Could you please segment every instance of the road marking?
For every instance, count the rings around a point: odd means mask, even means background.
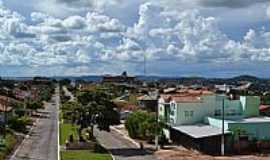
[[[57,122],[58,126],[57,133],[57,138],[58,150],[57,154],[59,154],[57,156],[58,160],[61,160],[60,153],[60,148],[61,150],[60,145],[60,128],[59,117],[60,111],[59,113],[60,98],[59,94],[60,92],[58,87],[57,90],[57,95],[58,95],[56,100],[57,114]]]

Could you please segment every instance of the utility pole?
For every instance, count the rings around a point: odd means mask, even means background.
[[[146,76],[146,55],[144,53],[144,76]]]
[[[225,143],[224,145],[225,141],[224,128],[224,119],[225,113],[224,115],[225,110],[224,105],[224,97],[222,100],[222,130],[221,145],[221,155],[224,156],[225,152]]]

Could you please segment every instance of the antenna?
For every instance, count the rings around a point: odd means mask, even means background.
[[[144,53],[144,76],[146,76],[146,55]]]

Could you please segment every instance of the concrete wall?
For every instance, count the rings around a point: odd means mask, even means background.
[[[259,107],[258,107],[260,104],[260,98],[256,96],[241,96],[240,99],[241,104],[242,104],[243,114],[246,118],[247,117],[259,116]]]
[[[254,138],[258,140],[270,140],[270,123],[265,122],[251,123],[238,123],[234,121],[229,120],[225,120],[224,123],[224,128],[225,130],[229,130],[236,134],[238,133],[235,133],[238,130],[240,130],[244,132],[248,135],[250,140],[254,139]],[[220,128],[222,128],[222,120],[214,117],[208,117],[206,118],[205,119],[205,123],[207,123],[213,126]]]
[[[210,124],[210,125],[218,128],[222,128],[222,120],[220,119],[218,119],[210,117],[206,117],[205,119],[205,123]],[[229,122],[228,121],[224,121],[224,130],[228,130],[229,128],[229,124],[228,126]]]
[[[214,117],[220,118],[222,114],[223,101],[224,103],[225,119],[233,120],[238,119],[242,119],[240,118],[247,117],[258,116],[259,112],[258,108],[260,101],[258,97],[241,97],[240,100],[230,100],[225,98],[227,97],[220,95],[210,95],[208,96],[202,96],[200,102],[181,103],[177,103],[174,101],[170,101],[170,110],[175,109],[173,115],[170,114],[170,121],[172,126],[183,125],[188,125],[198,123],[203,123],[206,116],[207,117]],[[159,100],[159,115],[165,117],[165,110],[164,101]],[[189,113],[189,116],[186,114]]]
[[[175,118],[175,122],[174,124],[175,126],[180,125],[188,125],[197,123],[201,123],[203,122],[205,117],[208,116],[213,116],[216,108],[217,106],[216,96],[202,96],[201,98],[201,102],[185,103],[177,103],[177,105],[174,101],[173,103],[175,103],[177,107],[177,113]]]
[[[234,131],[239,130],[243,131],[248,135],[250,140],[252,140],[254,138],[258,140],[270,140],[270,123],[237,123],[228,123],[229,130]]]

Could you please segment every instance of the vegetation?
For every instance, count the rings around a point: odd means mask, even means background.
[[[13,148],[16,144],[17,143],[17,139],[15,135],[11,132],[13,131],[8,130],[6,137],[3,144],[1,144],[0,149],[0,160],[4,160],[6,156],[7,155],[12,152]]]
[[[70,124],[60,124],[60,145],[61,145],[65,144],[66,140],[68,140],[71,135],[72,135],[74,139],[78,139],[78,131],[77,133],[78,126]]]
[[[27,127],[26,129],[27,124],[31,123],[31,119],[29,117],[25,116],[19,117],[15,116],[11,118],[8,122],[8,124],[9,128],[10,128],[18,132],[26,133],[27,131]]]
[[[160,136],[162,135],[162,129],[164,126],[165,125],[161,122],[157,122],[155,113],[149,113],[145,111],[139,110],[137,111],[136,111],[130,115],[128,117],[125,123],[125,126],[128,131],[130,137],[133,138],[137,138],[147,140],[150,142],[152,142],[153,141],[156,134]]]
[[[78,95],[77,100],[78,98],[78,102],[67,102],[61,105],[62,112],[62,116],[65,122],[67,122],[81,126],[80,127],[80,132],[85,128],[86,128],[90,127],[93,131],[93,127],[96,123],[97,124],[99,129],[109,131],[109,126],[115,124],[119,124],[119,116],[118,112],[114,109],[116,107],[112,101],[109,99],[111,99],[110,95],[107,94],[103,92],[92,91],[88,91],[86,92],[82,92]]]
[[[30,112],[35,112],[39,109],[42,109],[43,107],[43,103],[39,101],[28,101],[26,104],[26,108],[30,110],[32,111]]]
[[[72,151],[62,151],[61,154],[61,160],[112,160],[111,156],[107,153],[95,153],[90,151],[84,150],[76,150]]]

